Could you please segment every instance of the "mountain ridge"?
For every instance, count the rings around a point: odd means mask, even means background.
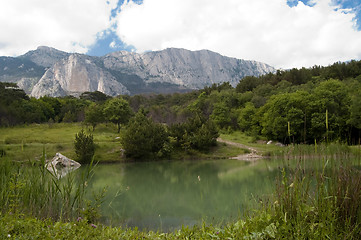
[[[276,71],[274,68],[264,63],[222,56],[221,54],[208,50],[191,51],[179,48],[168,48],[163,50],[140,53],[122,51],[112,52],[100,57],[76,53],[68,53],[49,47],[41,46],[16,58],[6,57],[0,57],[0,81],[8,81],[16,83],[30,95],[38,98],[46,95],[55,97],[69,95],[77,96],[86,91],[100,91],[108,95],[114,96],[124,94],[131,95],[145,93],[164,93],[181,92],[204,88],[206,86],[228,82],[234,87],[244,76],[257,76]]]

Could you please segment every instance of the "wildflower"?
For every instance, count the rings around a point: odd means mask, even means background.
[[[198,181],[201,181],[201,179],[199,175],[198,176]]]
[[[80,217],[78,217],[77,219],[77,223],[78,222],[83,219]]]
[[[6,236],[9,238],[12,236],[9,234]]]
[[[96,228],[98,227],[94,224],[89,224],[92,226],[90,227]]]

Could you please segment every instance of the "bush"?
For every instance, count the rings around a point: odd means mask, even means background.
[[[77,156],[77,160],[82,163],[90,163],[94,155],[95,149],[95,145],[93,139],[93,135],[91,134],[87,135],[84,131],[83,128],[80,132],[75,135],[75,140],[74,144],[76,156]]]
[[[149,158],[153,159],[167,156],[170,154],[171,148],[170,150],[168,135],[166,129],[162,124],[154,123],[150,118],[146,117],[144,112],[141,109],[134,118],[132,118],[123,136],[122,141],[123,148],[125,149],[125,156],[136,159],[142,159]]]
[[[219,134],[216,126],[212,120],[206,120],[198,115],[187,120],[187,122],[179,124],[175,124],[170,127],[170,136],[174,139],[173,146],[177,148],[182,148],[187,151],[194,150],[199,150],[205,152],[209,151],[211,147],[216,145],[216,139],[218,138]]]

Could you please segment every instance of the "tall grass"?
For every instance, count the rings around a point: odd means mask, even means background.
[[[28,215],[41,218],[50,218],[56,220],[73,220],[84,215],[84,208],[86,204],[85,196],[87,184],[93,173],[93,161],[90,165],[84,166],[88,170],[79,172],[73,172],[60,179],[50,173],[45,167],[45,151],[40,161],[23,163],[11,161],[8,157],[0,158],[0,204],[2,213]],[[93,216],[83,216],[89,219]]]
[[[275,201],[272,205],[272,214],[276,223],[278,232],[282,236],[292,236],[297,239],[360,239],[361,233],[361,177],[360,164],[359,160],[355,161],[348,147],[344,145],[336,144],[318,145],[316,150],[315,146],[296,145],[289,148],[285,155],[288,162],[282,170],[278,182],[275,197]]]

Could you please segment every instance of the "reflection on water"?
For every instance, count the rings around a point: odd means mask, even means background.
[[[205,221],[209,223],[219,223],[241,217],[244,211],[254,207],[259,198],[272,192],[275,181],[275,171],[270,170],[270,163],[266,161],[260,161],[256,163],[247,163],[235,160],[219,160],[213,161],[156,162],[98,165],[95,170],[95,174],[90,184],[91,188],[96,192],[107,186],[107,196],[102,208],[103,221],[107,224],[118,225],[166,231],[186,225],[193,225]]]

